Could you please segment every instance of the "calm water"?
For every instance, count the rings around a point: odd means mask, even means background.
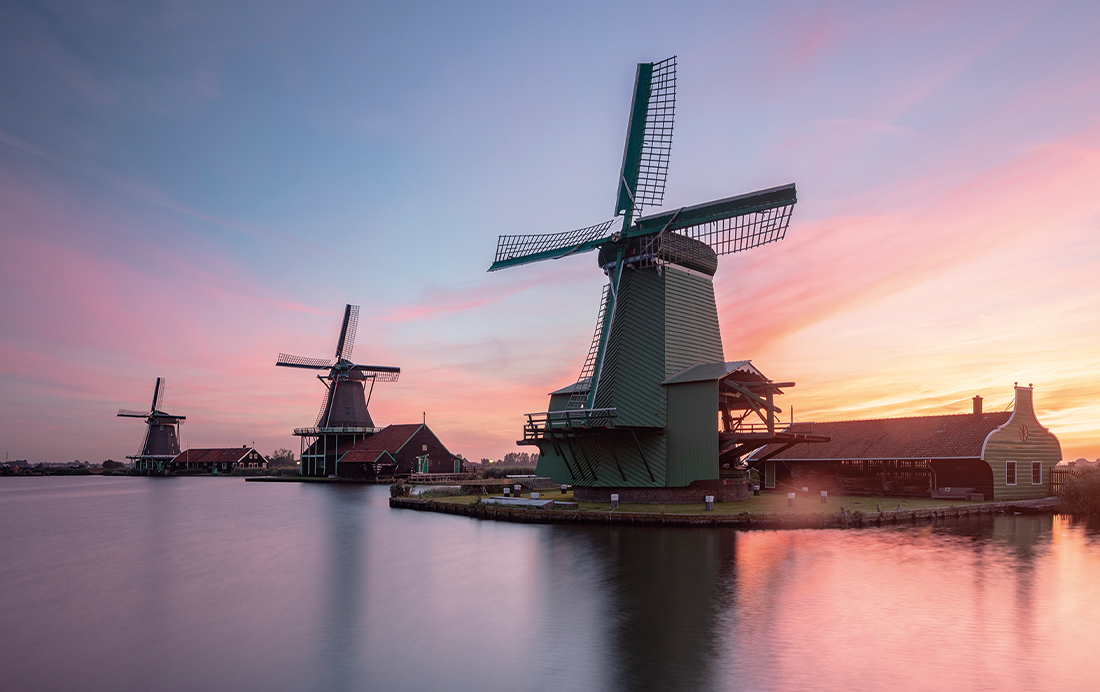
[[[1095,640],[1100,631],[1100,529],[1063,518],[1013,516],[898,529],[772,532],[513,525],[387,508],[387,488],[246,483],[239,478],[0,478],[0,688],[7,690],[645,690],[1094,690],[1100,688]]]

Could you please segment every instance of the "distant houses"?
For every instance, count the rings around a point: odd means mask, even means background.
[[[242,446],[243,447],[191,449],[181,452],[167,463],[167,472],[176,474],[189,472],[227,474],[239,469],[266,469],[268,464],[265,458],[252,447]]]

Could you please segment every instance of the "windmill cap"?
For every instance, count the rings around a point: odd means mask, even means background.
[[[675,232],[665,232],[657,252],[657,258],[667,263],[680,266],[712,276],[716,273],[718,265],[717,253],[706,243]],[[626,247],[626,260],[641,253],[643,247],[655,237],[651,235],[630,239]],[[598,262],[601,269],[614,261],[619,247],[610,243],[602,246],[598,254]]]

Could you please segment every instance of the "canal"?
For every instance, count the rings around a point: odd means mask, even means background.
[[[0,687],[6,690],[606,690],[760,690],[1097,689],[1094,637],[1100,630],[1100,526],[1061,517],[1016,515],[940,521],[933,525],[846,530],[761,531],[522,525],[389,508],[387,487],[243,482],[241,478],[0,477]]]

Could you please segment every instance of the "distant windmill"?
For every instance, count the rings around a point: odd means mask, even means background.
[[[173,415],[160,410],[165,386],[164,379],[157,377],[152,403],[149,412],[120,409],[116,417],[144,418],[147,425],[146,433],[139,454],[126,457],[135,461],[135,470],[146,472],[156,472],[164,470],[165,464],[180,453],[179,434],[179,424],[187,417],[180,415]]]
[[[277,366],[329,371],[327,375],[316,375],[326,387],[326,393],[313,428],[297,428],[293,433],[301,438],[301,475],[327,475],[335,472],[335,462],[339,455],[357,441],[378,431],[368,411],[368,404],[375,382],[397,382],[401,368],[388,366],[359,365],[351,362],[360,307],[348,304],[346,308],[333,359],[308,358],[280,353],[276,361]],[[368,391],[365,385],[368,379],[371,385]]]
[[[784,238],[797,193],[792,184],[641,217],[643,208],[662,205],[671,149],[676,90],[676,58],[663,61],[638,65],[622,165],[617,182],[615,217],[578,230],[552,234],[500,236],[490,271],[598,250],[598,267],[608,277],[590,350],[575,384],[553,393],[548,414],[530,414],[521,444],[539,445],[539,474],[583,487],[683,487],[697,480],[718,480],[720,455],[725,468],[733,468],[745,452],[744,413],[756,413],[774,434],[772,395],[780,390],[746,361],[725,364],[712,280],[720,255],[751,249]],[[670,377],[698,364],[710,364],[714,391],[698,386],[700,400],[679,396],[681,380]],[[687,380],[694,384],[703,371],[697,371]],[[720,410],[723,416],[723,433],[717,429]],[[677,409],[681,404],[694,407],[690,413]]]

